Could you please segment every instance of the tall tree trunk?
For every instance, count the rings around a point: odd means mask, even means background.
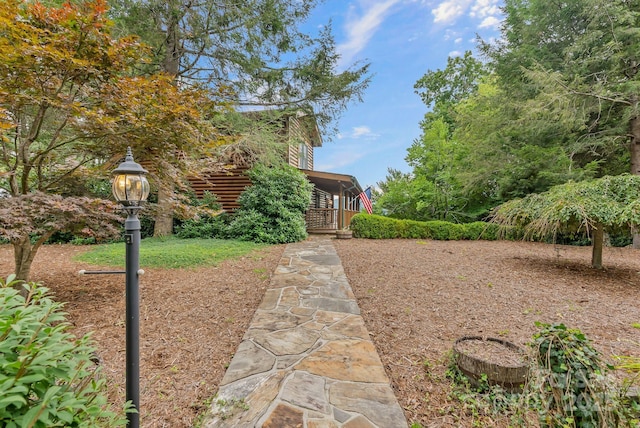
[[[165,43],[166,51],[165,57],[162,62],[163,71],[167,72],[173,76],[177,76],[179,71],[181,52],[181,42],[179,36],[179,20],[177,16],[179,9],[175,2],[170,2],[168,7],[172,8],[175,12],[167,23],[167,31]],[[154,236],[164,236],[171,235],[173,231],[173,210],[171,201],[174,191],[172,187],[165,187],[160,184],[158,194],[158,211],[155,219],[154,230]]]
[[[164,236],[171,235],[173,231],[173,211],[171,201],[173,191],[172,187],[168,189],[161,186],[158,191],[158,207],[154,227],[154,236]]]
[[[630,120],[631,143],[630,144],[631,170],[631,174],[636,175],[640,175],[640,116],[636,116]],[[640,249],[640,235],[637,227],[632,228],[633,240],[633,248]]]
[[[598,223],[592,231],[592,267],[596,269],[603,269],[602,260],[602,255],[604,239],[604,226]]]

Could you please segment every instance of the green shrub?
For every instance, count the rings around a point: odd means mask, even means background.
[[[462,239],[471,240],[481,239],[486,240],[497,240],[499,233],[499,226],[494,224],[480,221],[469,223],[464,224],[464,230]]]
[[[397,238],[420,239],[451,240],[460,240],[464,239],[471,240],[481,239],[492,240],[498,239],[499,233],[499,226],[481,221],[465,224],[459,224],[442,221],[431,221],[423,222],[412,220],[402,220],[378,215],[358,214],[353,217],[350,227],[356,237],[374,239],[392,239]]]
[[[262,165],[258,165],[247,171],[252,183],[239,197],[240,208],[236,213],[229,227],[229,236],[241,240],[272,244],[295,242],[305,239],[307,235],[304,215],[310,204],[312,185],[307,180],[305,175],[295,168],[287,165],[271,168]]]
[[[355,237],[374,239],[391,239],[399,237],[399,234],[397,228],[397,220],[382,216],[365,214],[357,214],[351,219],[350,227]]]
[[[450,240],[450,230],[452,223],[447,222],[443,221],[429,221],[428,224],[429,229],[432,231],[432,239],[439,240]]]
[[[191,239],[200,238],[204,239],[217,238],[226,239],[229,220],[229,216],[225,213],[221,213],[222,206],[217,200],[217,196],[209,191],[205,191],[200,199],[193,193],[189,194],[189,206],[186,210],[191,217],[186,219],[174,218],[174,234],[178,237],[184,239]]]
[[[61,309],[61,304],[53,301],[48,295],[48,289],[33,284],[25,285],[27,297],[22,296],[16,288],[17,283],[12,281],[15,276],[10,276],[6,281],[0,280],[0,426],[9,428],[26,427],[109,427],[126,425],[126,419],[112,411],[107,403],[105,395],[105,381],[91,359],[95,352],[88,335],[78,339],[68,332],[69,326]]]
[[[216,216],[203,216],[198,219],[192,219],[183,221],[180,225],[176,227],[176,236],[183,239],[206,238],[204,239],[213,238],[225,239],[229,234],[229,226],[230,216],[224,213]]]
[[[413,239],[428,239],[432,238],[432,234],[426,222],[422,222],[413,220],[400,220],[396,222],[396,229],[398,232],[398,237],[402,238]]]

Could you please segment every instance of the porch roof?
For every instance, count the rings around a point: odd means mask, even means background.
[[[330,193],[333,195],[341,195],[341,190],[345,193],[349,193],[353,195],[357,195],[361,193],[362,189],[356,178],[350,175],[301,169],[301,171],[307,176],[308,180],[312,183],[319,189]]]

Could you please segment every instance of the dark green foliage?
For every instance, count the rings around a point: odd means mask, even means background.
[[[499,227],[493,224],[481,222],[476,222],[464,224],[459,224],[442,221],[431,221],[423,222],[412,220],[402,220],[376,215],[358,214],[352,218],[350,227],[356,238],[383,239],[405,238],[414,239],[457,240],[474,240],[478,239],[491,240],[497,239]]]
[[[283,211],[277,216],[269,216],[264,213],[252,209],[250,210],[245,210],[233,220],[230,226],[230,232],[231,236],[237,239],[259,243],[277,244],[295,242],[303,240],[307,237],[305,220],[303,214],[290,211]]]
[[[428,222],[425,222],[425,226],[431,231],[432,238],[438,240],[454,240],[459,239],[460,235],[462,235],[460,229],[460,225],[446,222],[442,221],[432,221]]]
[[[95,238],[90,237],[88,238],[80,236],[77,236],[71,232],[65,231],[60,231],[54,233],[46,242],[46,244],[55,244],[72,243],[80,245],[89,244],[93,244],[96,242]]]
[[[152,47],[154,53],[151,64],[139,65],[144,69],[160,70],[179,77],[189,84],[204,82],[207,86],[215,89],[222,102],[240,105],[290,108],[294,111],[313,112],[323,130],[353,101],[359,100],[370,80],[368,64],[358,63],[344,67],[337,67],[339,58],[330,21],[318,31],[307,31],[313,27],[304,24],[320,1],[276,0],[208,0],[196,2],[179,2],[160,0],[110,0],[111,12],[117,23],[117,29],[126,34],[135,34]]]
[[[374,239],[392,239],[398,237],[397,227],[396,226],[399,221],[388,217],[373,215],[357,214],[351,219],[350,227],[355,237]],[[414,228],[410,228],[411,233],[416,233]]]
[[[60,305],[49,297],[47,289],[33,284],[25,285],[27,297],[22,296],[16,288],[17,284],[10,276],[6,282],[0,279],[0,426],[9,428],[26,427],[42,428],[57,427],[110,427],[126,425],[126,420],[112,411],[107,404],[105,393],[105,381],[92,361],[95,351],[88,335],[78,339],[68,332],[70,326],[66,321]]]
[[[240,195],[239,200],[241,207],[236,213],[229,227],[229,233],[231,237],[243,240],[273,244],[294,242],[302,240],[307,237],[304,215],[310,204],[312,186],[301,171],[287,165],[271,168],[261,165],[257,165],[247,172],[253,184]]]
[[[225,213],[221,213],[221,204],[217,202],[217,198],[215,194],[205,191],[202,198],[197,198],[194,193],[191,197],[190,207],[196,210],[197,214],[192,218],[184,220],[174,220],[175,224],[174,231],[177,237],[185,239],[202,238],[219,238],[223,239],[227,237],[228,233],[229,216]]]
[[[152,215],[143,211],[139,216],[141,227],[141,238],[143,239],[151,237],[154,235],[155,219]]]
[[[498,240],[498,228],[492,226],[488,223],[480,221],[469,223],[464,224],[464,228],[463,237],[460,239],[469,240],[478,239],[478,236],[485,240]]]
[[[180,225],[176,227],[176,237],[186,239],[199,238],[217,238],[224,239],[229,235],[228,227],[230,222],[230,216],[224,213],[216,216],[203,216],[198,219],[194,219],[183,221]]]

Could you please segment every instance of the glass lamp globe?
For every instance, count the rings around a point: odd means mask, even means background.
[[[124,161],[113,172],[112,192],[116,200],[125,206],[139,206],[142,202],[146,201],[150,190],[149,184],[146,178],[147,171],[141,167],[138,163],[134,162],[130,146]]]

